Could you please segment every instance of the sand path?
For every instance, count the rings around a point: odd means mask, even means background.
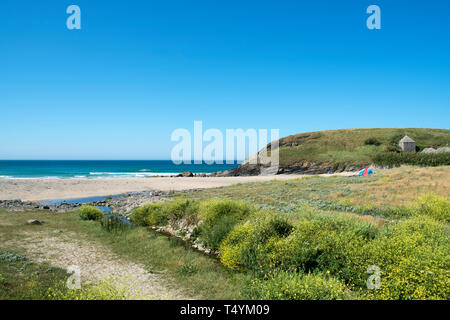
[[[186,295],[172,284],[161,274],[149,271],[142,265],[121,259],[106,247],[100,244],[82,239],[77,239],[77,234],[68,232],[60,233],[55,231],[52,235],[46,232],[37,232],[22,234],[23,238],[19,243],[14,244],[26,249],[28,258],[37,263],[46,263],[66,270],[71,266],[79,267],[81,279],[81,286],[87,283],[97,283],[101,281],[105,281],[119,290],[123,290],[128,299],[149,299],[154,300],[193,299]]]

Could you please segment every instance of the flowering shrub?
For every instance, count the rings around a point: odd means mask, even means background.
[[[250,246],[250,242],[251,236],[255,229],[250,225],[237,225],[232,231],[224,240],[221,244],[219,249],[220,251],[220,259],[222,263],[227,267],[234,270],[242,269],[244,263],[242,257],[245,249]]]
[[[377,299],[450,299],[450,261],[447,256],[450,251],[449,233],[446,226],[428,217],[418,217],[400,222],[395,225],[382,236],[358,248],[354,248],[349,253],[349,260],[346,268],[348,276],[346,280],[353,282],[355,285],[364,286],[367,278],[366,271],[368,265],[375,265],[379,267],[381,272],[381,288],[377,290],[368,290],[369,297]]]
[[[323,274],[302,274],[287,272],[278,272],[269,276],[267,280],[263,279],[253,279],[246,288],[243,295],[247,299],[270,300],[336,300],[351,299],[355,298],[342,282],[336,279]]]
[[[359,292],[366,297],[376,299],[450,299],[450,261],[447,256],[450,251],[450,235],[445,224],[425,216],[402,220],[382,228],[356,219],[323,214],[301,219],[295,223],[292,232],[284,235],[271,231],[269,220],[260,217],[249,224],[236,226],[220,245],[221,263],[232,269],[248,269],[256,271],[258,287],[279,292],[280,288],[276,282],[280,280],[262,280],[265,274],[269,274],[275,271],[292,274],[291,276],[283,275],[288,283],[297,283],[298,274],[318,273],[328,273],[342,281],[354,292]],[[368,290],[366,283],[370,275],[366,270],[373,265],[380,269],[380,289]],[[271,291],[266,293],[257,297],[264,298],[276,298]],[[291,297],[283,291],[281,297]]]
[[[218,249],[221,241],[225,238],[232,229],[246,217],[250,215],[254,210],[254,208],[244,202],[227,200],[212,200],[208,201],[205,201],[200,204],[199,213],[199,217],[204,221],[199,227],[200,238],[210,249]]]
[[[428,194],[429,195],[424,195],[416,199],[415,207],[415,211],[417,214],[421,214],[429,216],[441,221],[450,222],[450,200],[436,195]]]

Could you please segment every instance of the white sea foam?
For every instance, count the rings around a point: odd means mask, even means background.
[[[64,177],[56,176],[51,176],[33,177],[24,177],[6,176],[0,176],[0,179],[7,179],[24,180],[32,180],[41,179],[39,180],[46,179],[44,180],[53,179],[64,179]]]
[[[107,176],[109,177],[114,176],[119,176],[117,177],[124,176],[145,177],[158,176],[174,176],[180,173],[178,173],[170,172],[172,173],[164,172],[90,172],[89,174],[92,176]]]

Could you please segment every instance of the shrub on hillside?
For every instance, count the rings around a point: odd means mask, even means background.
[[[380,152],[375,155],[372,159],[375,165],[393,167],[403,165],[430,166],[435,166],[450,165],[450,153],[412,153],[404,152],[400,153],[388,152]]]
[[[201,240],[206,244],[206,246],[212,249],[218,249],[220,243],[228,234],[233,228],[236,225],[251,214],[254,210],[254,208],[244,202],[228,200],[213,200],[209,201],[201,202],[199,209],[199,218],[203,220],[203,223],[198,228]]]
[[[364,142],[365,145],[373,145],[377,146],[381,145],[381,143],[378,139],[373,137],[371,137],[367,138]]]
[[[79,215],[82,220],[100,220],[104,215],[104,213],[99,209],[95,207],[87,205],[83,205],[79,210]]]
[[[384,149],[384,151],[388,152],[401,153],[402,151],[401,147],[400,146],[396,144],[395,145],[389,144],[391,145],[387,145]]]
[[[288,272],[277,272],[269,276],[267,280],[255,278],[244,288],[243,295],[245,299],[268,300],[332,300],[355,299],[350,291],[341,281],[323,274],[303,274]]]

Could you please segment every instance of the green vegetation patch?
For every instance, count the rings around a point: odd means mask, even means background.
[[[104,214],[101,210],[93,206],[85,205],[83,205],[79,210],[79,215],[82,220],[96,220],[94,221],[100,220],[103,218]]]
[[[431,147],[443,147],[450,144],[450,130],[442,129],[400,128],[378,128],[374,129],[348,129],[303,133],[286,137],[280,140],[280,168],[287,168],[314,164],[327,169],[320,171],[339,170],[349,167],[362,167],[370,165],[374,162],[378,164],[395,166],[400,164],[423,165],[449,165],[449,158],[441,155],[436,157],[411,155],[401,156],[394,154],[399,151],[398,143],[406,134],[416,141],[418,151]]]
[[[344,283],[328,275],[320,274],[303,274],[284,272],[276,272],[265,279],[255,278],[247,285],[243,295],[246,299],[267,300],[341,300],[356,299],[356,296],[346,287]]]

